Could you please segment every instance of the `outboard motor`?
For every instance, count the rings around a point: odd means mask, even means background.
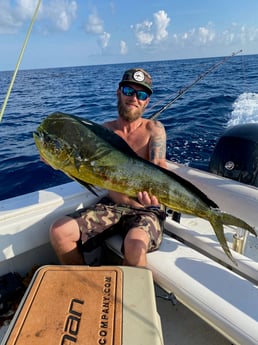
[[[249,123],[247,124],[237,125],[225,131],[218,141],[216,145],[209,164],[209,171],[215,174],[238,181],[242,183],[258,187],[258,123]],[[233,234],[232,249],[239,253],[243,254],[245,249],[248,233],[238,227],[235,234]]]
[[[258,123],[248,123],[234,126],[225,131],[218,141],[216,145],[209,164],[209,171],[215,174],[235,180],[245,184],[252,185],[258,187]]]

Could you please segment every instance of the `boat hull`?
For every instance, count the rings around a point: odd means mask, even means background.
[[[258,343],[257,335],[255,331],[258,318],[258,301],[257,280],[258,262],[253,258],[237,253],[233,254],[238,264],[235,268],[222,250],[214,235],[212,229],[195,217],[190,219],[182,214],[180,224],[174,221],[168,216],[165,225],[166,233],[160,249],[153,253],[148,254],[148,268],[152,271],[156,283],[168,292],[174,293],[177,299],[234,344],[248,344],[252,345]],[[39,191],[0,202],[0,218],[1,228],[0,275],[10,272],[19,272],[22,276],[29,271],[33,265],[57,264],[57,260],[49,243],[48,229],[54,220],[78,208],[96,203],[102,197],[108,193],[104,190],[98,190],[98,196],[94,195],[76,182],[70,183],[45,190]],[[194,183],[219,204],[222,210],[233,214],[253,224],[258,227],[258,217],[256,212],[258,197],[258,188],[249,186],[195,169],[169,163],[169,167]],[[225,230],[227,238],[232,240],[235,229],[230,229]],[[115,252],[115,245],[109,243],[108,246]],[[254,252],[257,252],[257,248],[255,243]],[[236,294],[231,294],[234,288]],[[239,299],[239,292],[243,298]]]

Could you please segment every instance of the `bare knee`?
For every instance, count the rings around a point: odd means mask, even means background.
[[[69,217],[65,217],[61,219],[54,222],[50,228],[50,241],[54,249],[61,264],[83,264],[84,262],[82,252],[81,254],[79,250],[77,244],[80,238],[80,230],[78,225],[76,221]]]
[[[51,225],[50,230],[50,241],[53,247],[57,253],[69,250],[70,248],[74,248],[77,244],[77,243],[80,238],[80,231],[77,222],[73,219],[69,217],[65,217],[56,221]]]
[[[57,240],[66,239],[77,242],[79,240],[80,236],[80,231],[77,222],[73,219],[69,217],[65,217],[56,221],[51,225],[50,230],[50,239]]]
[[[147,244],[145,243],[145,239],[143,239],[140,237],[135,236],[131,237],[132,236],[126,236],[124,241],[124,245],[125,251],[131,253],[129,252],[145,251],[146,253],[147,249]]]
[[[130,230],[124,240],[124,253],[125,257],[124,264],[132,266],[146,266],[146,254],[148,249],[149,239],[149,235],[144,230],[137,228],[135,228]]]

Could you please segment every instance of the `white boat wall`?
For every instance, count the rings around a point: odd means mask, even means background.
[[[161,247],[158,251],[148,254],[148,268],[152,271],[155,282],[169,293],[173,293],[179,301],[219,332],[227,339],[234,344],[258,344],[258,339],[257,323],[258,319],[258,284],[257,239],[252,235],[248,235],[246,247],[250,246],[248,255],[232,252],[234,257],[237,262],[237,266],[230,261],[221,248],[209,223],[198,218],[181,215],[180,223],[173,221],[169,215],[165,223],[165,233]],[[76,182],[70,183],[5,200],[0,202],[1,245],[0,258],[0,276],[9,272],[17,272],[23,275],[31,269],[33,265],[41,265],[57,263],[56,258],[49,243],[48,229],[54,220],[82,206],[87,206],[98,201],[98,198]],[[170,168],[183,177],[188,179],[201,189],[225,211],[241,218],[258,228],[258,217],[257,212],[258,192],[257,188],[202,171],[168,162]],[[107,241],[107,246],[121,256],[118,245],[120,238],[114,237]],[[230,246],[236,229],[228,227],[224,230]],[[105,195],[107,191],[99,190],[99,198]]]

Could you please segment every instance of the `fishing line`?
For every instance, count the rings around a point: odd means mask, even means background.
[[[37,16],[38,11],[41,3],[41,0],[38,0],[38,2],[33,16],[29,27],[19,56],[18,59],[12,78],[6,95],[4,100],[2,108],[0,114],[0,122],[1,122],[7,103],[13,86],[18,70],[24,54],[24,52],[26,48],[30,34],[32,30],[33,25]]]
[[[153,114],[149,117],[149,119],[154,120],[164,111],[169,107],[177,100],[181,97],[190,89],[196,84],[204,78],[209,74],[215,69],[226,62],[227,60],[236,55],[242,52],[242,50],[238,50],[240,51],[234,52],[229,56],[226,57],[217,63],[216,63],[212,66],[206,71],[195,79],[192,83],[184,88],[179,90],[176,96],[174,97],[166,104]]]

